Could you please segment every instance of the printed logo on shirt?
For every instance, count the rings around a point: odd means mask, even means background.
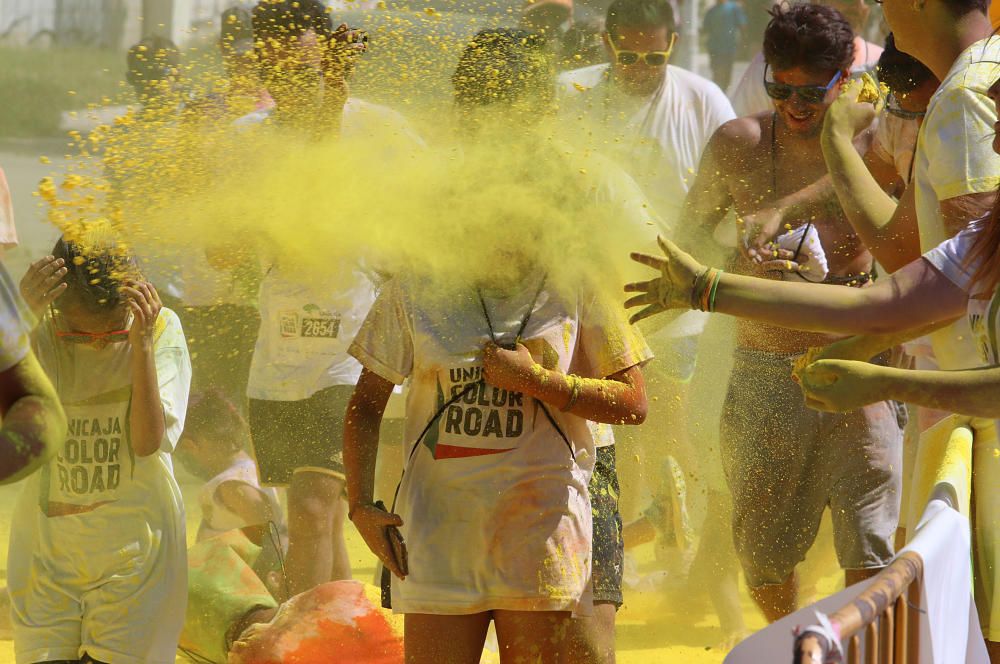
[[[77,499],[116,490],[121,481],[121,454],[126,453],[122,422],[119,416],[102,417],[69,417],[68,422],[68,436],[61,451],[55,457],[54,487],[61,496]]]

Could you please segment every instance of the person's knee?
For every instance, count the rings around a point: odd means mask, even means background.
[[[289,492],[289,514],[291,526],[299,525],[319,535],[327,533],[332,529],[334,516],[343,487],[343,481],[333,476],[311,473],[298,473],[293,479]]]

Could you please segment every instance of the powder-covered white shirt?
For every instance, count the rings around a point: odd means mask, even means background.
[[[908,185],[912,179],[913,173],[915,152],[920,124],[919,120],[902,118],[896,116],[883,110],[880,116],[872,149],[879,158],[893,166],[901,180]]]
[[[965,195],[995,191],[1000,183],[1000,157],[992,149],[993,125],[997,118],[993,102],[985,94],[1000,73],[1000,38],[991,37],[974,43],[959,56],[930,101],[918,138],[914,176],[917,218],[922,251],[929,251],[949,238],[939,206],[944,201]],[[967,322],[963,320],[930,335],[936,359],[942,369],[951,370],[977,366],[980,360]]]
[[[479,296],[471,286],[451,293],[433,292],[424,284],[394,279],[384,287],[350,350],[371,371],[398,385],[409,378],[404,449],[407,461],[396,509],[403,520],[411,573],[404,582],[392,581],[393,609],[404,612],[465,613],[496,609],[521,610],[576,610],[588,587],[590,564],[591,515],[587,489],[595,459],[594,441],[587,421],[525,395],[482,382],[482,348],[491,338],[484,306],[500,343],[510,342],[530,311],[522,341],[538,364],[560,373],[600,379],[646,361],[651,356],[640,335],[628,324],[620,304],[608,305],[584,294],[560,295],[539,287],[542,275],[535,275],[508,297]]]
[[[610,76],[610,64],[601,64],[565,72],[559,78],[561,120],[568,136],[573,142],[601,152],[616,160],[639,184],[668,226],[673,226],[683,206],[684,199],[694,179],[705,146],[718,127],[735,117],[731,104],[716,84],[682,68],[666,65],[662,87],[652,95],[643,97],[629,95],[616,87]]]

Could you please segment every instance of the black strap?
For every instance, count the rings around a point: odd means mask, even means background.
[[[778,200],[776,166],[777,157],[776,132],[776,124],[777,112],[772,112],[771,125],[770,150],[771,170],[771,188],[772,194],[776,200]],[[806,224],[805,230],[793,256],[792,261],[797,262],[806,238],[813,223],[811,219]]]

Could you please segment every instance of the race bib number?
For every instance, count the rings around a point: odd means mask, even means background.
[[[279,323],[280,333],[283,338],[293,338],[298,337],[305,338],[336,339],[339,334],[341,320],[339,316],[324,315],[320,316],[301,316],[296,312],[282,312]]]

